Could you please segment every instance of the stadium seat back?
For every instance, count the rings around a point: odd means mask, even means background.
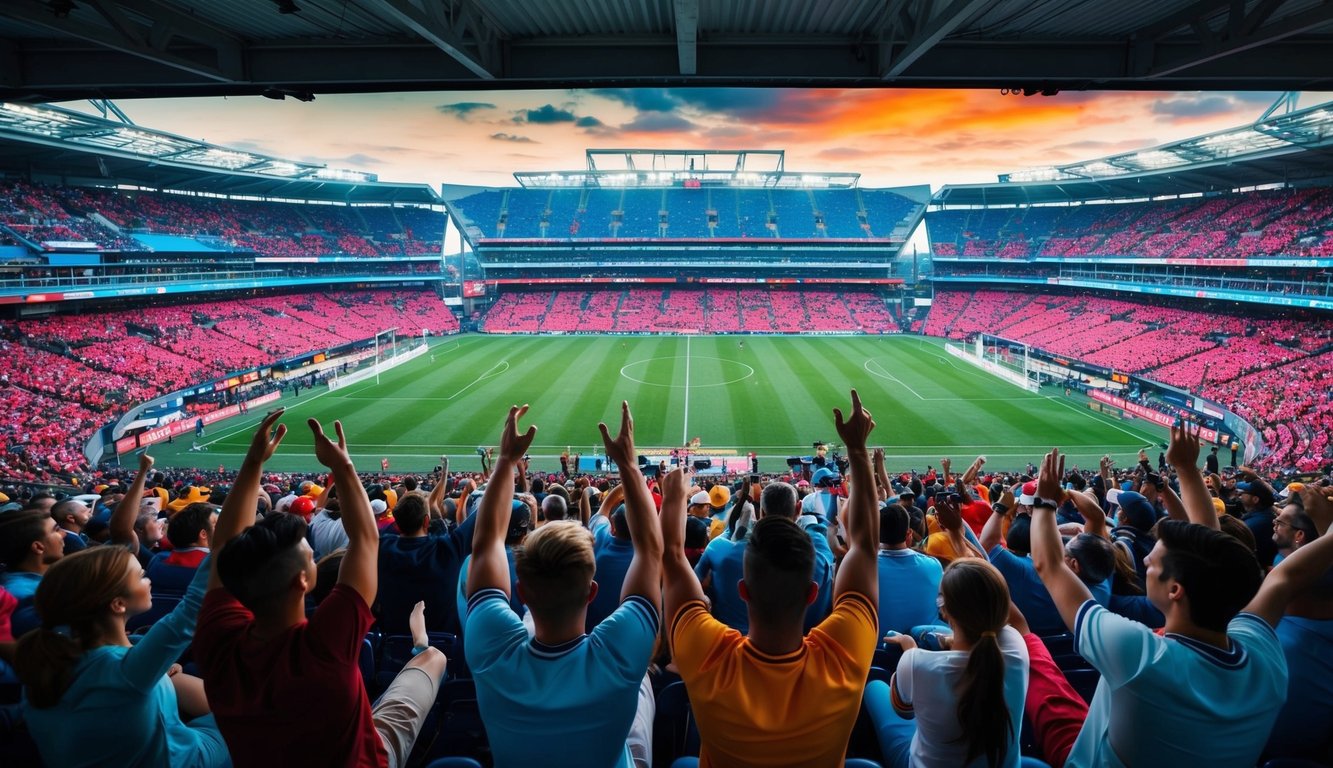
[[[699,755],[700,741],[684,682],[675,682],[663,689],[657,696],[653,735],[654,765],[670,765],[676,758]]]

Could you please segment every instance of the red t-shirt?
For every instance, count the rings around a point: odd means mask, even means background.
[[[991,506],[983,501],[967,502],[960,505],[960,514],[963,519],[977,536],[980,536],[982,529],[992,513]]]
[[[208,701],[236,766],[311,765],[387,768],[387,753],[372,723],[370,706],[358,668],[360,647],[374,617],[356,590],[340,584],[329,593],[312,620],[295,625],[280,636],[262,641],[253,637],[253,615],[222,587],[208,592],[203,602],[194,641],[195,657],[202,667]]]

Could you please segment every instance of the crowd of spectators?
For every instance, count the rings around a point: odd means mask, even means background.
[[[64,414],[68,419],[41,420],[40,429],[21,429],[22,425],[39,426],[22,411],[11,411],[14,428],[0,433],[0,472],[13,472],[28,480],[53,480],[69,476],[69,467],[83,465],[82,448],[95,431],[131,406],[186,387],[312,351],[328,351],[396,327],[400,338],[457,333],[458,319],[432,292],[370,291],[340,291],[248,299],[236,299],[173,307],[146,307],[0,322],[0,352],[6,363],[1,386],[20,402],[38,404],[47,415]]]
[[[840,332],[880,334],[899,332],[899,327],[884,300],[872,291],[844,290],[771,290],[767,288],[631,288],[609,289],[506,292],[484,315],[484,330],[494,333],[594,333],[598,332],[651,333],[773,333]]]
[[[821,454],[788,474],[697,477],[681,466],[638,467],[630,405],[601,438],[618,473],[592,476],[533,469],[526,407],[511,407],[487,472],[356,473],[341,425],[330,436],[312,419],[314,457],[327,471],[265,472],[288,430],[278,409],[258,427],[240,470],[156,470],[149,455],[134,469],[105,469],[87,483],[88,502],[0,488],[0,688],[6,756],[36,765],[146,763],[200,766],[286,764],[406,766],[452,757],[454,766],[708,765],[1055,766],[1148,765],[1200,756],[1224,766],[1316,766],[1330,758],[1333,537],[1333,484],[1326,466],[1297,482],[1244,467],[1224,477],[1191,428],[1177,428],[1157,465],[1142,451],[1135,467],[1067,470],[1057,449],[1019,469],[993,471],[982,456],[958,473],[946,457],[935,468],[892,467],[871,442],[895,417],[852,393],[851,409],[833,411],[845,464]]]
[[[1333,375],[1333,322],[1319,315],[1295,315],[1273,318],[1250,317],[1219,311],[1186,310],[1083,294],[1047,295],[991,290],[937,292],[923,330],[926,334],[961,340],[982,332],[1025,343],[1042,350],[1178,387],[1223,404],[1261,430],[1270,453],[1262,461],[1268,466],[1287,468],[1314,466],[1331,455],[1325,434],[1333,414],[1328,387],[1320,383]]]
[[[0,226],[42,248],[45,242],[90,243],[99,250],[146,251],[152,248],[133,238],[134,234],[160,234],[195,237],[268,256],[305,257],[331,255],[374,257],[441,254],[445,215],[425,209],[383,206],[362,207],[232,200],[188,195],[91,187],[55,186],[18,181],[0,182]]]
[[[933,253],[938,256],[991,257],[1001,258],[1126,256],[1190,259],[1293,256],[1320,257],[1333,253],[1333,240],[1327,223],[1333,216],[1333,189],[1325,187],[1299,189],[1265,190],[1209,197],[1111,204],[1009,209],[942,210],[926,214]]]

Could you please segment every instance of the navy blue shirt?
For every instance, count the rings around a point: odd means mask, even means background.
[[[472,515],[453,531],[417,537],[387,535],[381,538],[378,562],[379,585],[376,611],[382,631],[391,634],[405,634],[409,632],[408,619],[415,603],[424,599],[427,630],[461,635],[461,624],[455,600],[461,566],[464,558],[470,554],[476,516]]]

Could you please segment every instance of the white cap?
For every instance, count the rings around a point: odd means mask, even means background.
[[[704,491],[699,491],[690,498],[689,505],[710,505],[710,498],[708,493]]]
[[[378,516],[384,514],[387,510],[387,501],[380,499],[375,499],[370,502],[370,506],[374,514]]]

